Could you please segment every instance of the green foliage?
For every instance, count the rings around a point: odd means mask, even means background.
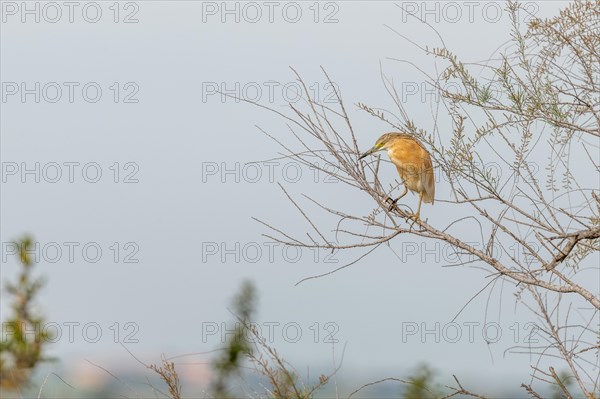
[[[257,299],[256,291],[252,283],[245,281],[234,299],[232,313],[236,316],[235,328],[228,327],[235,332],[228,341],[213,366],[216,376],[211,388],[211,396],[215,398],[226,399],[239,396],[232,396],[229,386],[234,377],[240,377],[244,361],[248,361],[253,367],[252,372],[256,375],[263,377],[266,381],[264,394],[253,393],[258,397],[265,397],[271,399],[312,399],[315,391],[328,383],[330,376],[320,375],[317,382],[311,385],[307,385],[300,379],[299,375],[275,349],[271,347],[253,322]]]
[[[251,321],[254,314],[257,299],[254,287],[249,281],[245,281],[242,285],[240,291],[233,300],[233,312],[239,320],[235,324],[235,333],[228,341],[220,356],[215,362],[213,367],[216,373],[216,377],[213,383],[212,390],[212,395],[217,398],[230,398],[228,391],[228,381],[234,376],[239,373],[241,368],[243,359],[252,353],[252,348],[248,339],[249,333],[247,327]]]
[[[552,387],[553,392],[551,398],[552,399],[562,399],[566,397],[565,392],[570,386],[573,382],[571,375],[567,372],[563,371],[558,374],[557,384]]]
[[[443,396],[438,385],[434,383],[435,373],[427,364],[420,365],[412,376],[408,378],[408,383],[402,397],[404,399],[415,399],[438,398]]]
[[[45,348],[53,337],[42,328],[44,321],[43,317],[32,310],[34,299],[44,284],[43,280],[39,278],[35,279],[31,276],[33,265],[30,255],[33,240],[29,237],[25,237],[15,244],[17,248],[22,269],[16,284],[8,282],[5,287],[10,299],[13,313],[10,318],[3,322],[3,339],[0,343],[0,387],[8,389],[18,389],[27,384],[31,372],[39,362],[49,360],[44,355]]]

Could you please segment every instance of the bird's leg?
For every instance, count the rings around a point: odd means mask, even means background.
[[[385,202],[389,201],[390,202],[390,206],[389,210],[391,211],[396,205],[397,201],[399,200],[407,194],[408,190],[408,188],[406,184],[404,184],[404,191],[400,196],[395,199],[393,199],[389,197],[388,198]]]
[[[407,194],[408,190],[408,188],[406,184],[404,184],[404,190],[402,194],[393,201],[395,203]]]

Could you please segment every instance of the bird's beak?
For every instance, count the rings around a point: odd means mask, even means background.
[[[372,154],[378,150],[376,147],[372,147],[371,149],[361,155],[360,154],[359,160],[360,160]]]

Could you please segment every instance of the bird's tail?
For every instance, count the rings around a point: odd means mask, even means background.
[[[433,168],[429,168],[425,173],[425,191],[423,195],[423,202],[428,203],[434,204],[435,188],[435,184],[434,177]]]
[[[434,204],[434,194],[427,191],[426,191],[423,196],[423,202],[428,203]]]

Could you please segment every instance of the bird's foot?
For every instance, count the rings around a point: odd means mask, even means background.
[[[390,197],[387,197],[385,201],[385,202],[390,204],[389,205],[388,211],[392,211],[394,209],[398,209],[396,202],[397,202],[397,199],[395,200]]]
[[[422,219],[420,219],[420,214],[416,213],[405,213],[404,217],[405,216],[408,220],[409,219],[413,220],[413,222],[418,222]]]

